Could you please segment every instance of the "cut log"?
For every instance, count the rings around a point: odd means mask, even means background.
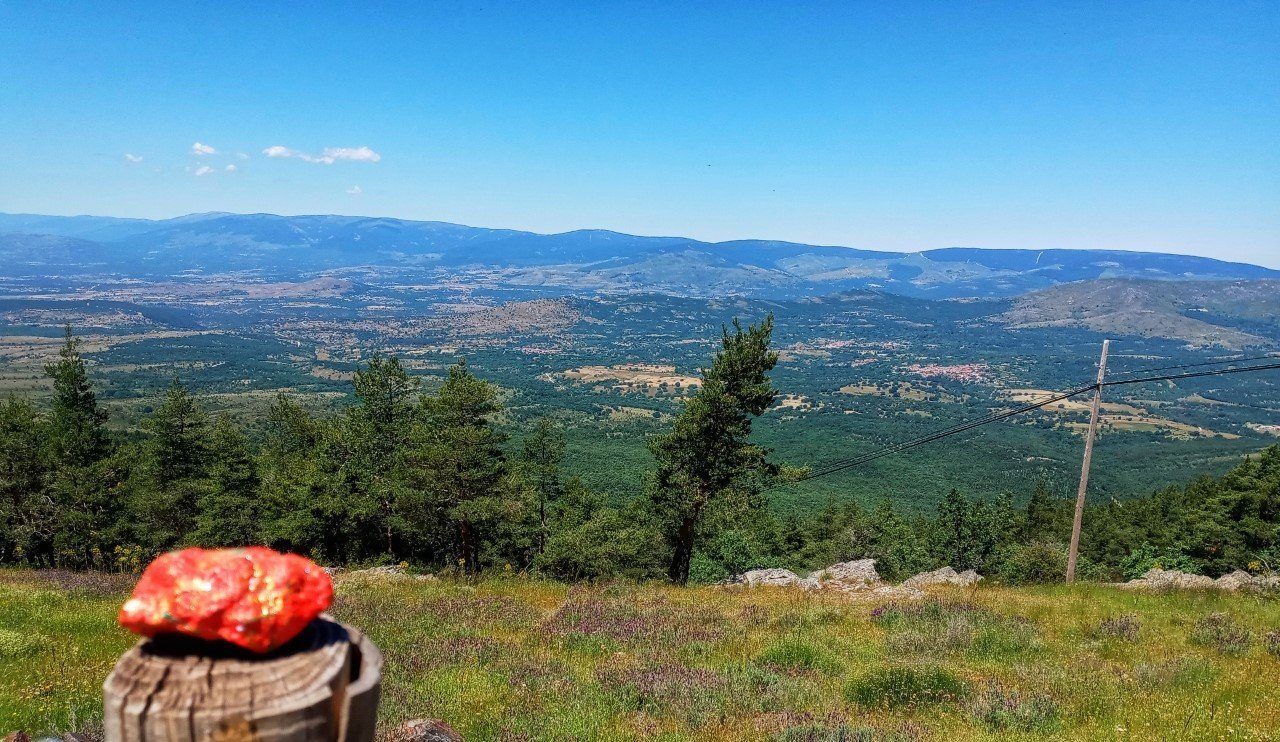
[[[253,740],[259,742],[294,740],[313,742],[369,742],[373,741],[381,675],[382,655],[362,633],[321,616],[285,646],[261,656],[222,642],[209,642],[177,635],[165,635],[143,640],[121,657],[104,684],[104,725],[107,742],[193,742]]]

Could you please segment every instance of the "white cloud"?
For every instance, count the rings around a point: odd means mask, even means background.
[[[130,163],[135,164],[142,162],[144,158],[130,153],[125,153],[123,157],[126,161]]]
[[[229,164],[224,167],[225,172],[232,173],[237,172],[237,166],[233,164]]]
[[[360,162],[377,162],[381,160],[381,155],[366,146],[355,148],[326,148],[320,161],[329,164],[336,160],[346,160]]]
[[[241,160],[246,160],[250,158],[250,156],[243,152],[238,152],[236,157]]]
[[[337,161],[368,162],[375,163],[381,161],[381,155],[366,146],[355,148],[325,148],[320,155],[316,155],[291,149],[280,145],[274,145],[263,150],[263,154],[270,158],[295,158],[312,163],[330,165]]]
[[[215,171],[211,167],[202,165],[203,166],[198,167],[194,172],[196,176],[202,176],[210,174]]]
[[[357,195],[362,193],[362,189],[357,185],[356,185],[346,190],[346,193],[353,195]]]
[[[216,154],[216,149],[211,146],[203,144],[197,141],[193,143],[191,150],[191,155],[200,156]]]

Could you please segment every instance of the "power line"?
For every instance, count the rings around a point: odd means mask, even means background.
[[[1277,357],[1274,353],[1265,355],[1194,363],[1171,365],[1138,369],[1123,371],[1119,371],[1120,374],[1128,374],[1147,373],[1159,371],[1198,367],[1231,363],[1238,363],[1272,359]]]
[[[1103,382],[1100,386],[1104,387],[1134,384],[1156,381],[1174,380],[1257,371],[1276,369],[1280,369],[1280,362],[1255,366],[1251,366],[1212,370],[1182,374],[1143,377],[1134,379],[1126,379]]]
[[[938,430],[925,435],[856,457],[836,461],[821,469],[792,480],[768,487],[765,491],[789,484],[802,482],[836,473],[897,453],[988,424],[1036,409],[1091,391],[1097,388],[1229,374],[1280,369],[1280,363],[1222,369],[1109,381],[1082,386],[1057,394],[1050,398]]]

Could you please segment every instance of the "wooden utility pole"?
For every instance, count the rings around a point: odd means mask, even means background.
[[[1092,450],[1100,413],[1100,400],[1109,347],[1109,339],[1104,339],[1101,352],[1089,426],[1086,435],[1082,466],[1075,508],[1072,533],[1070,544],[1066,576],[1066,583],[1074,582],[1088,481],[1090,469]]]

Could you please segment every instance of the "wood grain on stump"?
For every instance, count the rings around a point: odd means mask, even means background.
[[[255,654],[223,642],[209,642],[177,635],[165,635],[142,641],[122,656],[104,684],[104,725],[108,742],[194,742],[244,740],[267,742],[294,740],[322,742],[367,742],[373,739],[382,663],[380,652],[358,631],[321,616],[285,646],[266,654]]]

